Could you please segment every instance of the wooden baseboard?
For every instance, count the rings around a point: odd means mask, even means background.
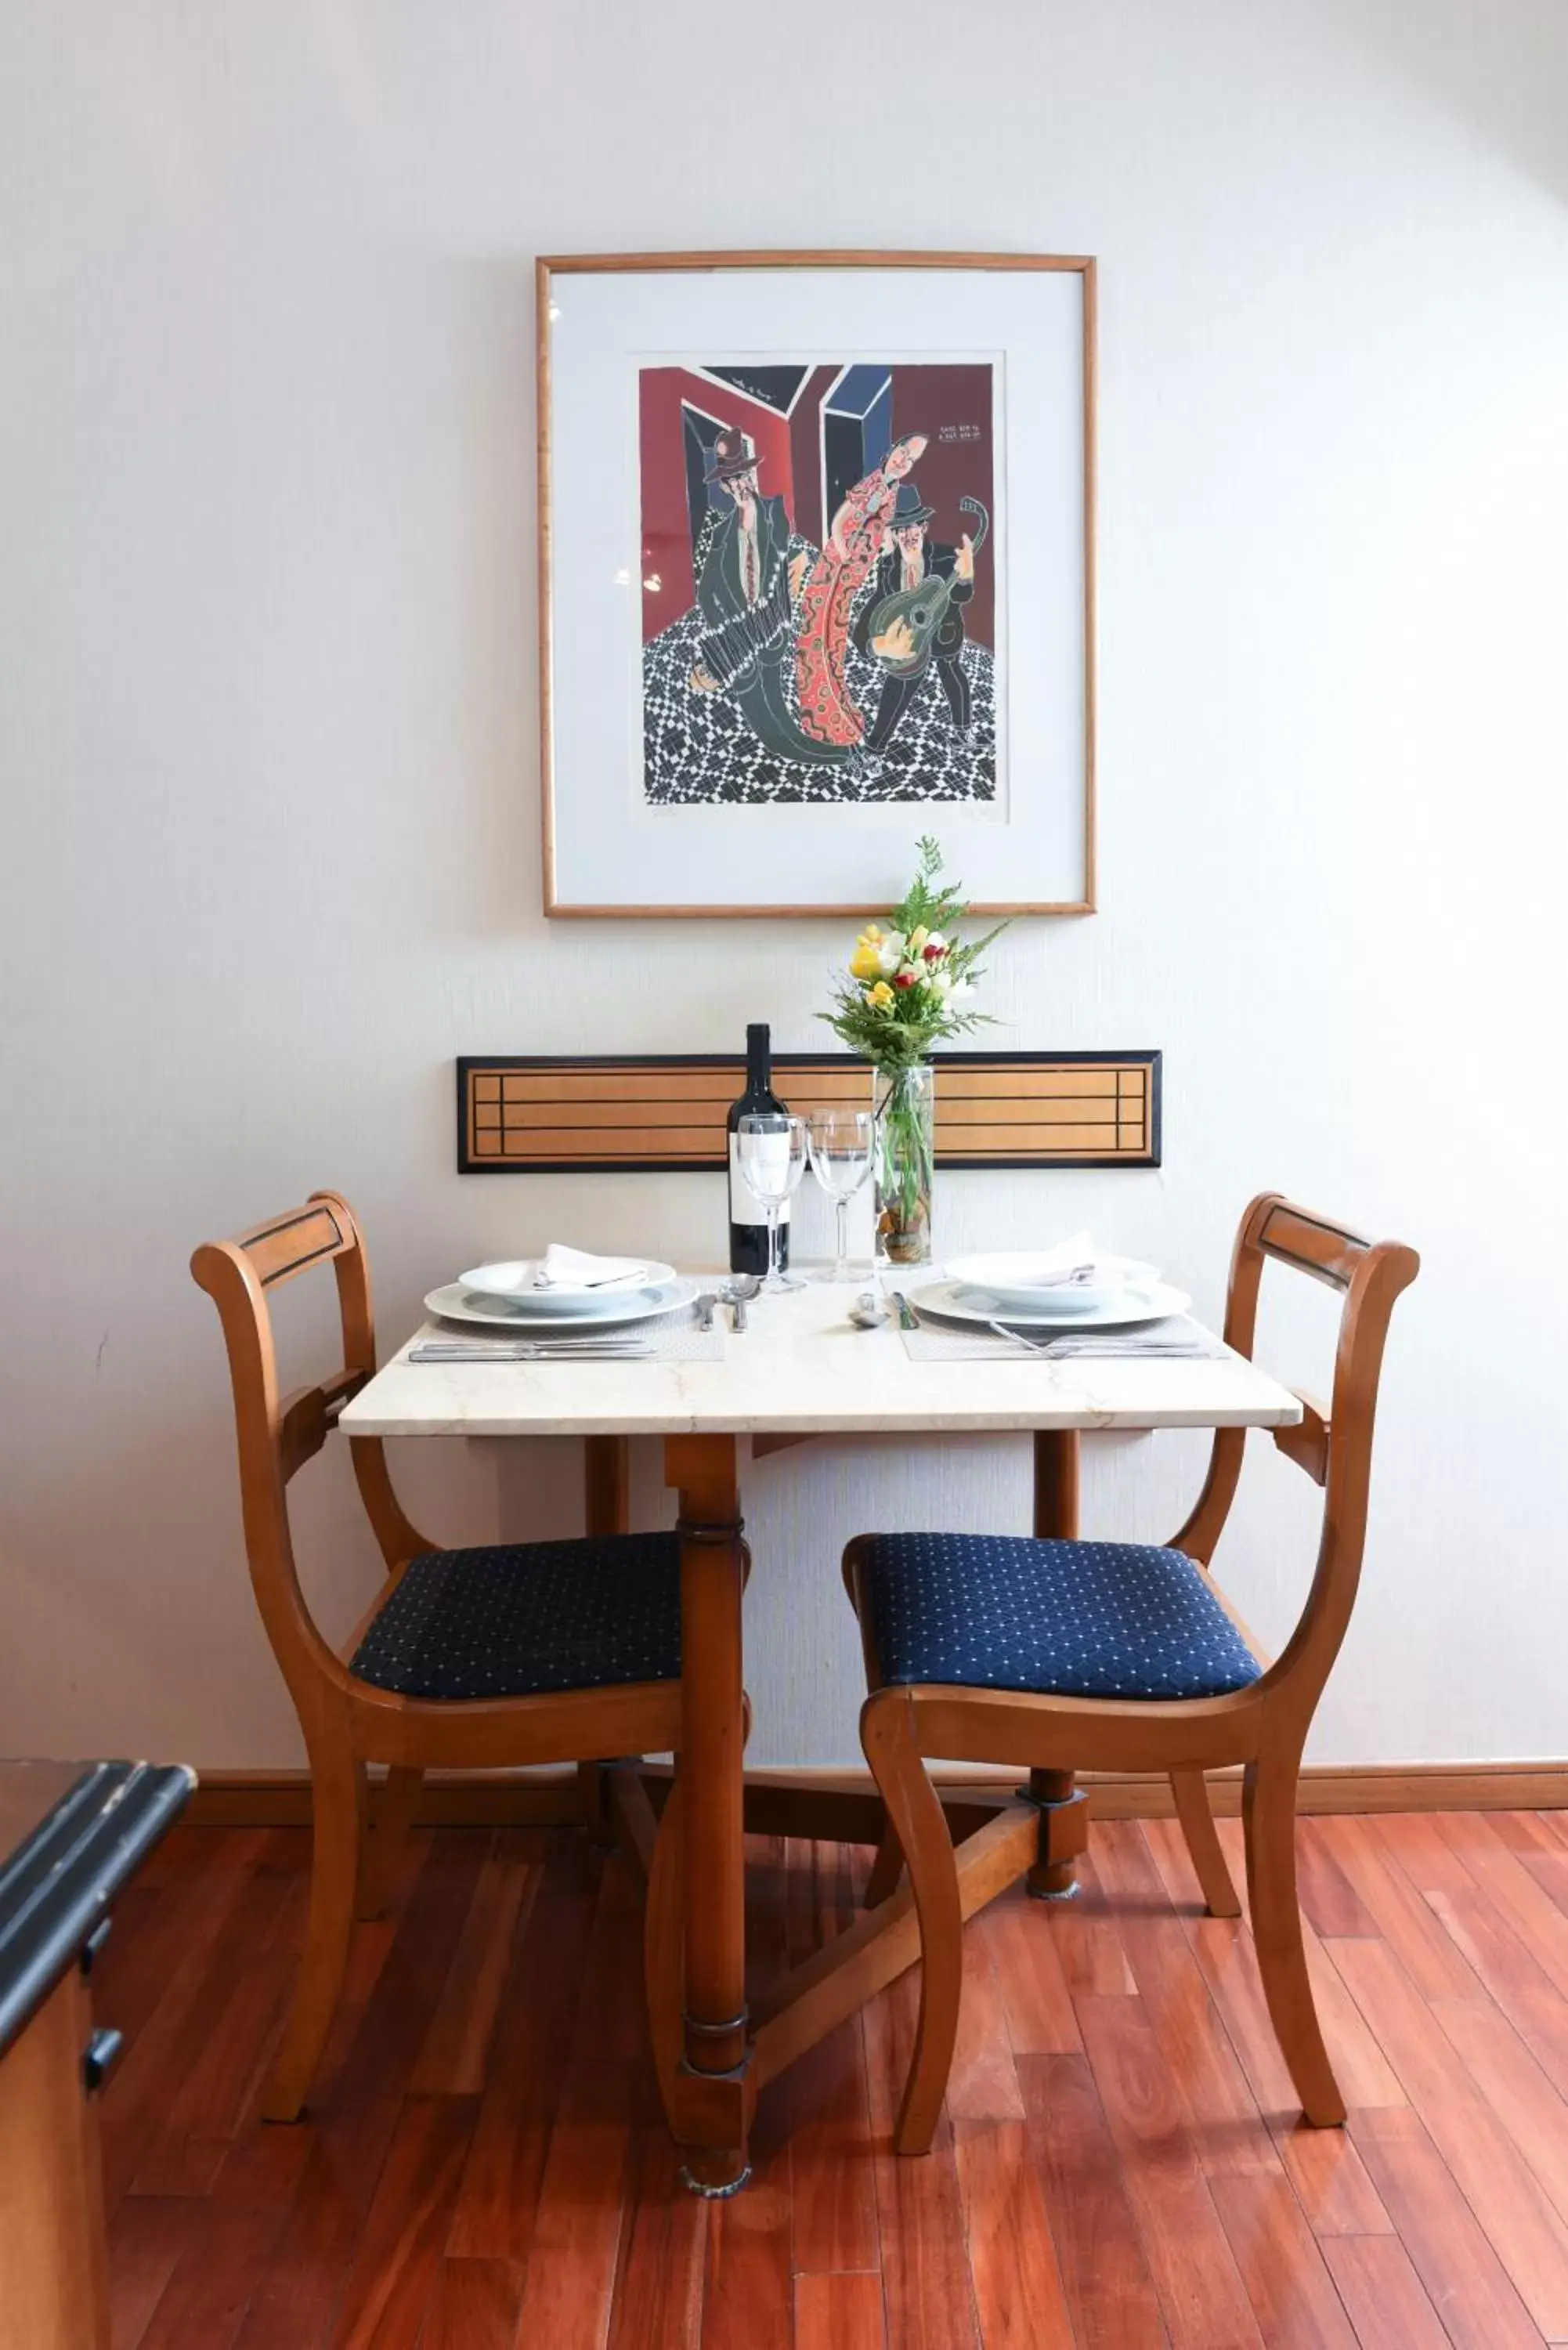
[[[422,1791],[415,1825],[425,1826],[555,1825],[576,1819],[578,1809],[575,1770],[567,1769],[514,1774],[431,1774]],[[188,1825],[216,1827],[309,1826],[311,1815],[310,1776],[306,1770],[281,1772],[202,1772],[185,1814]]]
[[[1297,1807],[1300,1814],[1397,1813],[1568,1809],[1568,1762],[1483,1762],[1308,1767],[1302,1772]],[[1168,1781],[1154,1776],[1128,1774],[1085,1775],[1095,1815],[1108,1818],[1164,1817],[1174,1812]],[[1241,1776],[1239,1771],[1210,1774],[1211,1807],[1220,1815],[1235,1815],[1241,1809]]]
[[[1568,1809],[1568,1762],[1320,1766],[1303,1771],[1298,1809],[1303,1814]],[[418,1814],[420,1825],[445,1827],[564,1824],[578,1815],[575,1774],[567,1770],[514,1776],[451,1774],[428,1781]],[[306,1826],[310,1819],[307,1773],[203,1772],[185,1817],[189,1825],[210,1827]],[[818,1795],[845,1795],[876,1804],[868,1773],[763,1771],[748,1773],[750,1824],[763,1833],[787,1834],[794,1806]],[[1086,1774],[1093,1816],[1119,1819],[1168,1816],[1173,1809],[1168,1780],[1149,1774]],[[1017,1772],[944,1773],[941,1783],[954,1797],[1013,1783]],[[1213,1807],[1222,1816],[1240,1809],[1241,1774],[1222,1772],[1209,1780]]]

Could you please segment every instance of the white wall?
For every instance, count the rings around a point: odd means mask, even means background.
[[[218,1331],[184,1270],[191,1246],[332,1182],[357,1201],[372,1234],[387,1334],[456,1265],[559,1235],[698,1254],[722,1243],[717,1179],[461,1181],[452,1171],[452,1056],[465,1050],[723,1049],[768,1014],[781,1048],[811,1044],[839,928],[544,924],[537,878],[531,260],[537,251],[832,244],[1091,251],[1102,261],[1101,916],[1016,929],[995,957],[998,1043],[1167,1051],[1167,1165],[1159,1174],[947,1177],[940,1201],[947,1246],[1091,1221],[1109,1243],[1157,1257],[1217,1312],[1234,1216],[1266,1184],[1416,1243],[1426,1261],[1392,1338],[1366,1593],[1315,1742],[1323,1761],[1565,1754],[1562,985],[1563,639],[1568,513],[1568,20],[1554,0],[982,0],[904,6],[280,0],[266,5],[0,0],[0,748],[4,1342],[0,1751],[158,1752],[223,1767],[290,1764],[299,1750],[244,1581]],[[814,1762],[852,1753],[857,1673],[834,1563],[843,1537],[868,1523],[1021,1523],[1023,1449],[1001,1442],[784,1454],[752,1475],[754,1753]],[[563,1444],[526,1460],[429,1446],[406,1463],[415,1499],[445,1536],[576,1523],[576,1456]],[[1310,1558],[1312,1492],[1275,1457],[1258,1460],[1226,1571],[1246,1613],[1277,1636]],[[1198,1463],[1187,1440],[1136,1439],[1095,1454],[1089,1522],[1155,1537],[1176,1523]],[[302,1482],[326,1617],[346,1627],[373,1586],[372,1555],[328,1466]],[[1270,1361],[1321,1381],[1331,1299],[1314,1291],[1270,1320]]]

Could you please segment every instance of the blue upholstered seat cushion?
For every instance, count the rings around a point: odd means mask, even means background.
[[[876,1537],[861,1570],[862,1605],[887,1682],[934,1683],[1087,1697],[1164,1700],[1210,1696],[1247,1687],[1262,1670],[1193,1561],[1173,1549],[1122,1544],[961,1534],[912,1534]]]
[[[672,1534],[644,1534],[434,1552],[412,1560],[351,1660],[350,1672],[377,1687],[423,1699],[500,1698],[679,1678],[680,1668],[679,1541]]]

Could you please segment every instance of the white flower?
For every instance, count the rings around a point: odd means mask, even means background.
[[[945,954],[948,951],[949,943],[941,932],[932,931],[923,942],[925,951],[932,955]]]
[[[944,966],[928,970],[925,975],[926,986],[934,996],[941,1001],[946,1001],[954,992],[954,982],[950,972]]]
[[[877,942],[881,971],[884,977],[890,977],[898,972],[905,959],[905,941],[902,933],[893,931],[883,934]]]

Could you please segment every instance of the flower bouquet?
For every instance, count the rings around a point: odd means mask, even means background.
[[[905,1266],[930,1261],[935,1076],[929,1052],[938,1042],[971,1032],[990,1019],[971,1005],[981,957],[1005,924],[966,944],[956,930],[966,913],[958,885],[941,882],[942,855],[936,839],[923,836],[919,844],[919,868],[908,892],[888,916],[887,929],[872,923],[859,936],[846,975],[835,986],[832,1011],[821,1014],[845,1045],[873,1066],[876,1121],[875,1210],[878,1262]]]

